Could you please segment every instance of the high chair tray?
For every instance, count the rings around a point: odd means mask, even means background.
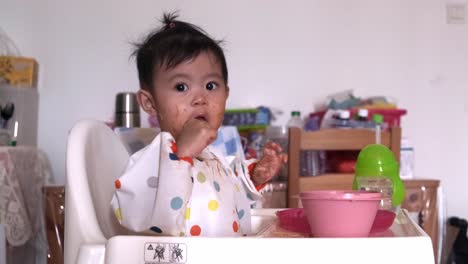
[[[434,259],[431,240],[424,231],[409,218],[407,213],[404,209],[398,214],[391,228],[385,232],[373,234],[367,238],[308,238],[289,235],[283,232],[278,232],[275,214],[277,210],[267,209],[253,211],[252,223],[255,236],[236,238],[169,237],[141,236],[117,236],[109,239],[106,245],[89,245],[81,248],[78,263],[135,264],[178,263],[323,263],[434,263]]]

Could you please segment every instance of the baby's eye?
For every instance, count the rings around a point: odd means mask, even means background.
[[[210,82],[206,84],[206,89],[212,91],[210,90],[214,90],[218,88],[218,84],[217,84],[214,82]]]
[[[177,91],[182,92],[187,91],[188,89],[188,85],[184,83],[181,83],[177,84],[175,88],[176,88]]]

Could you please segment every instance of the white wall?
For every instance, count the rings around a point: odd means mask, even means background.
[[[413,141],[416,149],[416,173],[418,177],[441,179],[448,200],[448,214],[468,218],[468,72],[468,25],[447,24],[445,18],[445,0],[349,0],[233,1],[184,1],[180,0],[164,1],[85,0],[75,1],[41,0],[0,0],[0,24],[16,42],[24,55],[36,57],[41,66],[39,143],[51,160],[58,183],[64,183],[65,148],[68,130],[81,118],[109,119],[112,115],[115,92],[128,90],[135,91],[138,85],[134,64],[129,58],[131,47],[128,43],[137,39],[157,24],[163,10],[180,10],[181,18],[201,26],[214,37],[225,39],[230,78],[231,96],[227,104],[231,107],[267,105],[289,111],[295,108],[307,113],[328,94],[352,88],[358,96],[385,95],[397,98],[400,106],[410,111],[403,121],[403,133]],[[288,118],[284,115],[278,122],[283,124]]]

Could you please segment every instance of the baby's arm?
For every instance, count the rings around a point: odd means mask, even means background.
[[[256,163],[252,173],[251,179],[256,186],[262,186],[277,174],[283,165],[283,164],[287,162],[287,154],[283,153],[281,147],[276,143],[272,142],[268,142],[263,148],[263,155],[261,159]]]

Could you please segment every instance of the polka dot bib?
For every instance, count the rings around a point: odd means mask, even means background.
[[[117,217],[122,225],[133,231],[175,236],[239,236],[251,234],[251,227],[250,210],[251,206],[260,196],[250,179],[248,168],[253,161],[244,161],[212,153],[207,147],[197,159],[176,156],[176,142],[169,133],[163,132],[153,140],[150,145],[133,155],[125,172],[115,183],[116,190],[111,203]]]

